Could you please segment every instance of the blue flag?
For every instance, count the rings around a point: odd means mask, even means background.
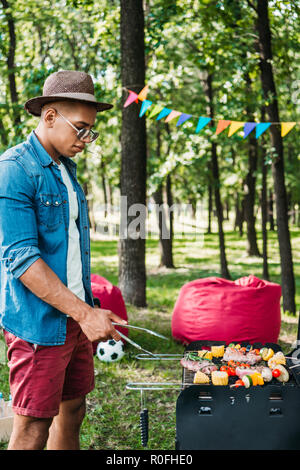
[[[152,105],[152,102],[148,100],[144,100],[142,103],[141,109],[140,110],[139,117],[142,117],[150,106]]]

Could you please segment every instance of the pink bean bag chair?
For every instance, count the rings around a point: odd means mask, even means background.
[[[261,280],[251,275],[234,281],[213,277],[195,280],[184,285],[181,289],[172,314],[172,334],[175,339],[187,344],[193,341],[202,340],[232,342],[239,342],[246,341],[250,343],[258,342],[263,343],[277,343],[281,324],[280,307],[281,285]]]
[[[126,308],[124,300],[120,289],[116,286],[103,277],[99,275],[95,274],[91,274],[91,285],[93,297],[99,299],[101,304],[101,308],[105,309],[110,310],[124,320],[128,320]],[[128,329],[117,327],[115,328],[127,336],[128,336]],[[98,341],[93,343],[93,350],[95,355],[97,349]]]

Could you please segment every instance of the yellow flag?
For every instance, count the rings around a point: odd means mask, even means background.
[[[138,99],[141,101],[144,101],[146,99],[149,87],[149,85],[146,85],[140,92],[138,95]]]
[[[243,122],[235,121],[231,121],[231,122],[229,129],[228,134],[229,137],[233,135],[237,130],[244,126],[245,123]]]
[[[296,122],[282,122],[281,125],[281,136],[284,137],[296,124]]]

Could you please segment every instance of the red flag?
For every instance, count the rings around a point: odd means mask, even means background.
[[[124,105],[124,108],[128,106],[134,102],[135,100],[138,104],[138,96],[135,92],[128,90],[129,92],[129,96],[128,96],[126,101]]]
[[[230,125],[231,121],[227,120],[219,120],[218,123],[216,131],[216,135],[217,135],[223,131],[224,129]]]

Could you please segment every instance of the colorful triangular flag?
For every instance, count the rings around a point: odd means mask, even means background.
[[[230,125],[231,121],[227,120],[219,120],[218,123],[216,131],[216,135],[220,134],[220,133]]]
[[[255,133],[256,138],[257,138],[263,133],[270,127],[271,123],[266,123],[267,122],[263,123],[258,123],[256,127]]]
[[[167,117],[165,121],[166,123],[177,117],[181,115],[182,113],[178,111],[172,110],[170,114]]]
[[[167,108],[163,108],[162,111],[161,111],[156,119],[157,120],[159,120],[167,116],[171,113],[172,110]]]
[[[252,131],[256,126],[258,124],[254,122],[247,122],[246,124],[245,122],[244,129],[244,138],[246,138]]]
[[[155,105],[149,116],[149,118],[151,118],[158,114],[163,108],[163,106],[159,105]]]
[[[199,130],[202,130],[208,123],[209,122],[211,121],[211,118],[204,117],[200,117],[197,124],[196,130],[195,132],[197,133],[201,131]]]
[[[178,126],[182,124],[189,119],[192,115],[187,114],[183,113],[182,113],[177,122],[176,126]]]
[[[284,137],[296,124],[296,122],[282,122],[281,125],[281,136]]]
[[[138,95],[138,99],[141,101],[144,101],[146,99],[149,87],[147,84],[140,92]]]
[[[139,117],[142,117],[150,106],[152,105],[152,101],[151,101],[144,99],[146,100],[142,101],[141,109],[140,110]]]
[[[235,121],[231,121],[230,127],[228,133],[228,137],[232,136],[237,130],[244,126],[245,123],[243,122]]]
[[[124,108],[128,106],[138,99],[138,95],[135,92],[128,90],[129,92],[129,96],[128,96],[126,101],[124,105]]]

